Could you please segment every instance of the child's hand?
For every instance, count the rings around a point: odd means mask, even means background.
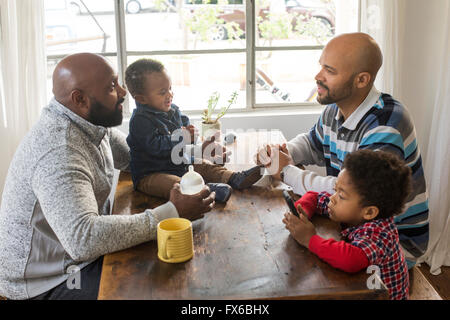
[[[196,139],[196,138],[198,135],[198,129],[193,125],[189,125],[185,128],[189,131],[191,138],[191,143],[195,143]]]
[[[289,155],[290,155],[289,151],[288,151],[286,143],[285,143],[281,145],[279,145],[279,150],[280,150],[285,153]]]
[[[228,151],[226,147],[223,146],[219,143],[215,141],[215,136],[213,136],[208,140],[204,141],[202,145],[202,158],[216,164],[220,164],[222,165],[228,162],[231,151]]]
[[[282,221],[285,225],[285,228],[289,231],[292,237],[300,244],[308,248],[310,239],[316,232],[314,225],[309,221],[307,217],[301,214],[299,218],[290,213],[285,213],[284,217]]]
[[[188,139],[189,144],[191,144],[195,143],[195,140],[198,135],[198,130],[193,125],[189,125],[186,127],[182,126],[181,129],[183,130],[184,138],[187,142]]]

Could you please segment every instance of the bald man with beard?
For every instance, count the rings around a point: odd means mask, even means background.
[[[407,109],[390,95],[379,91],[373,85],[383,60],[381,51],[375,40],[365,33],[351,33],[337,36],[329,41],[322,52],[319,62],[321,69],[315,77],[317,88],[317,101],[325,107],[317,122],[309,133],[302,133],[284,145],[260,149],[256,156],[258,164],[266,166],[275,179],[281,180],[293,188],[296,194],[303,195],[309,191],[333,194],[336,181],[346,155],[360,149],[383,150],[397,155],[412,169],[413,189],[408,198],[402,214],[395,217],[394,221],[398,230],[400,241],[410,269],[427,248],[429,227],[428,222],[428,199],[420,152],[412,119]],[[322,176],[310,170],[303,169],[307,165],[325,166],[327,175]],[[299,219],[291,215],[289,228],[299,227]]]
[[[156,238],[157,223],[166,218],[179,216],[192,220],[200,218],[214,206],[214,194],[206,187],[197,195],[182,195],[178,184],[173,187],[168,202],[154,209],[131,215],[110,215],[109,197],[113,183],[114,169],[129,170],[130,157],[125,135],[112,127],[122,124],[122,103],[127,92],[118,82],[118,78],[112,67],[103,57],[87,52],[66,57],[56,66],[53,76],[53,89],[54,97],[43,111],[40,118],[20,144],[11,163],[6,180],[0,211],[0,295],[13,299],[97,299],[103,255],[125,249]],[[81,270],[79,286],[66,280],[74,270]]]

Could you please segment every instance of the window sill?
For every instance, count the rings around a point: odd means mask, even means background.
[[[236,118],[249,117],[247,118],[256,117],[274,117],[281,116],[298,115],[302,115],[321,114],[323,110],[323,106],[319,106],[315,107],[314,106],[306,108],[304,107],[298,108],[291,108],[293,107],[285,108],[261,108],[249,110],[245,109],[235,110],[229,110],[225,116],[227,118]],[[201,111],[186,111],[185,114],[189,116],[190,119],[195,120],[201,120]]]
[[[229,110],[224,117],[228,118],[257,117],[274,117],[279,116],[302,115],[320,115],[322,112],[324,107],[320,105],[319,106],[303,107],[296,109],[291,107],[287,108],[263,108],[253,109],[250,111],[246,110],[248,109]],[[183,114],[187,115],[191,120],[200,120],[202,111],[183,111],[181,110]],[[131,116],[125,114],[123,121],[128,123]]]
[[[223,130],[236,130],[240,129],[247,130],[266,130],[277,129],[282,130],[284,135],[288,140],[303,132],[308,132],[317,121],[324,107],[319,105],[317,106],[294,108],[262,108],[249,111],[244,109],[238,110],[230,110],[221,120]],[[200,129],[201,117],[201,112],[187,111],[185,113],[189,118],[191,123]],[[126,134],[128,134],[130,117],[126,117],[118,128]]]

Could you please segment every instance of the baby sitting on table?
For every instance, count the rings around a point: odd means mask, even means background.
[[[411,188],[411,170],[405,163],[394,155],[383,151],[359,150],[347,155],[344,161],[343,170],[339,173],[335,187],[335,193],[331,195],[324,192],[308,192],[295,203],[296,208],[301,207],[308,217],[301,214],[299,219],[290,213],[286,213],[282,221],[295,240],[332,266],[350,273],[357,272],[372,266],[378,267],[380,277],[389,290],[390,299],[408,299],[409,291],[409,276],[406,261],[399,243],[399,238],[393,217],[401,212]],[[345,226],[341,234],[343,240],[325,239],[316,234],[315,227],[309,220],[316,213],[327,216],[332,220],[338,222]]]
[[[188,164],[193,164],[195,171],[199,173],[208,184],[211,191],[215,193],[215,202],[225,202],[229,199],[232,189],[244,189],[250,187],[261,178],[260,168],[257,166],[245,171],[235,172],[228,170],[222,165],[216,164],[206,159],[213,159],[214,153],[200,160],[187,156],[187,152],[181,156],[187,160],[178,164],[173,158],[173,154],[180,156],[173,149],[181,143],[193,144],[196,137],[196,128],[190,124],[189,118],[179,111],[179,107],[172,103],[173,95],[170,77],[162,64],[156,60],[148,59],[140,59],[130,65],[126,71],[125,81],[130,93],[137,103],[130,120],[127,142],[130,148],[131,160],[130,164],[133,183],[135,189],[150,195],[169,199],[170,191],[175,183],[179,183],[182,177],[188,170]],[[210,143],[217,143],[212,140],[203,143],[201,147],[202,154]],[[211,150],[222,150],[224,159],[226,156],[225,148],[219,145],[219,148],[207,148]],[[182,130],[183,135],[176,136],[177,130]]]

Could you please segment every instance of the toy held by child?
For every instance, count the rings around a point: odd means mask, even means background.
[[[409,291],[409,276],[405,258],[399,243],[399,238],[393,217],[401,212],[411,188],[411,170],[404,162],[392,154],[383,151],[359,150],[347,155],[344,161],[343,170],[339,173],[335,188],[335,193],[331,195],[324,192],[308,192],[295,203],[296,208],[300,206],[309,217],[302,215],[298,218],[291,214],[285,214],[283,222],[295,240],[332,266],[347,272],[352,273],[366,269],[370,266],[377,266],[380,271],[381,279],[388,289],[391,299],[408,299]],[[315,213],[327,216],[332,220],[341,223],[345,228],[340,232],[343,240],[325,239],[316,234],[315,227],[309,220]]]

